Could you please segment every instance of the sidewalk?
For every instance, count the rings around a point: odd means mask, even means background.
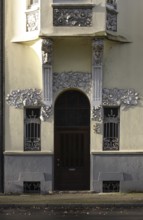
[[[107,194],[99,193],[101,194],[87,192],[65,193],[60,192],[58,193],[53,193],[46,195],[7,195],[1,194],[0,197],[0,207],[25,206],[49,206],[53,207],[58,206],[74,206],[78,207],[83,206],[92,206],[90,207],[99,206],[142,206],[143,208],[143,193],[105,193]]]

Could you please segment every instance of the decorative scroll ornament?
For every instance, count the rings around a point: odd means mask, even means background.
[[[45,64],[52,65],[52,61],[53,47],[53,43],[51,39],[43,39],[42,44],[42,60],[43,64]]]
[[[29,32],[38,30],[39,20],[39,10],[38,9],[36,10],[31,10],[33,11],[30,10],[26,12],[26,31]]]
[[[96,106],[98,107],[93,106],[92,113],[92,118],[94,121],[101,122],[103,118],[102,107],[103,106]]]
[[[40,119],[43,121],[47,121],[50,117],[52,114],[52,106],[43,105],[41,108],[41,114]]]
[[[106,151],[110,151],[113,150],[111,151],[119,150],[119,138],[110,138],[112,139],[108,138],[104,138],[103,141],[103,146],[104,146],[103,150],[105,151],[108,150]]]
[[[139,94],[133,89],[119,89],[116,88],[112,89],[103,89],[103,105],[110,106],[116,105],[117,106],[121,105],[121,106],[125,108],[126,107],[136,106],[138,104],[139,100]]]
[[[41,120],[46,121],[48,120],[52,113],[52,106],[45,105],[43,102],[42,97],[42,93],[40,89],[27,89],[23,90],[14,90],[9,94],[7,95],[6,100],[7,104],[11,105],[9,106],[14,106],[16,108],[22,109],[22,108],[30,106],[30,107],[37,106],[41,106],[41,117],[40,115]]]
[[[102,124],[100,123],[95,123],[97,124],[93,126],[95,127],[93,128],[95,133],[100,134],[102,133]]]
[[[53,22],[54,26],[77,26],[82,27],[91,26],[92,22],[92,8],[74,8],[65,8],[58,7],[60,8],[54,8],[53,11],[53,17],[54,15]]]
[[[103,55],[104,43],[103,39],[99,39],[97,37],[94,41],[93,39],[93,58],[92,63],[93,61],[93,66],[101,66],[103,61]]]
[[[78,88],[84,91],[88,94],[90,93],[91,87],[91,75],[90,73],[78,72],[64,72],[60,73],[54,73],[53,76],[53,90],[55,93],[60,90],[62,89],[69,88]]]

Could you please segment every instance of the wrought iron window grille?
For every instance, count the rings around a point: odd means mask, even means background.
[[[25,127],[24,144],[24,151],[40,151],[41,149],[41,136],[40,131],[41,127],[40,114],[40,108],[27,108],[29,109],[25,109],[25,122],[24,120]]]
[[[104,128],[103,145],[103,150],[106,151],[112,151],[119,150],[119,126],[120,122],[119,113],[119,108],[117,107],[109,108],[104,108]]]
[[[103,192],[107,193],[114,192],[119,192],[120,190],[120,181],[103,181],[103,187],[102,185],[103,190],[102,188]]]
[[[38,181],[33,181],[35,182],[30,181],[32,182],[28,181],[26,182],[25,180],[23,183],[23,192],[26,193],[40,193],[41,191],[40,187],[41,189],[41,183]]]

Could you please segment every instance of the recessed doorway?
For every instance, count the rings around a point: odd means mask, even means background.
[[[90,104],[88,99],[85,94],[79,91],[75,90],[68,90],[60,95],[57,99],[55,105],[55,109],[54,113],[55,117],[55,128],[54,141],[55,147],[54,152],[54,190],[90,190]]]

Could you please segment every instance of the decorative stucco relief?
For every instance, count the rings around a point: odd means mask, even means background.
[[[40,119],[43,121],[47,121],[50,117],[52,114],[52,109],[53,111],[52,106],[53,105],[47,106],[49,105],[43,105],[41,108],[41,114]]]
[[[53,76],[53,89],[54,93],[55,93],[63,89],[70,88],[78,88],[84,91],[88,94],[90,94],[91,88],[91,75],[90,73],[78,72],[64,72],[60,73],[54,73]]]
[[[96,106],[98,107],[93,106],[92,113],[92,118],[93,120],[98,122],[102,122],[103,116],[102,110],[102,106]]]
[[[113,106],[114,105],[119,106],[119,105],[124,108],[130,107],[132,106],[136,106],[138,104],[139,98],[139,94],[133,89],[119,89],[115,88],[113,89],[103,89],[103,105],[109,106]]]
[[[97,129],[99,126],[99,122],[102,123],[103,117],[103,106],[121,106],[121,109],[126,109],[131,107],[136,106],[139,104],[139,94],[133,89],[119,89],[116,88],[112,89],[103,89],[102,98],[102,105],[98,106],[97,107],[93,106],[92,113],[92,120],[96,121],[97,122],[95,126],[96,129],[93,129],[99,134],[100,133],[100,129]]]
[[[106,20],[106,28],[109,32],[110,31],[116,32],[117,30],[117,12],[113,11],[107,9]]]
[[[107,6],[112,8],[113,9],[117,9],[117,0],[107,0]]]
[[[43,64],[52,65],[52,61],[53,49],[53,41],[50,39],[43,39],[42,42],[42,62]]]
[[[98,134],[101,134],[102,132],[102,124],[100,123],[96,123],[93,128],[94,132]]]
[[[117,8],[117,1],[115,0],[107,0],[106,9],[106,30],[111,31],[112,31],[116,32],[117,30],[117,13],[118,15]]]
[[[102,66],[103,58],[104,43],[103,39],[99,38],[97,38],[93,40],[92,48],[93,52],[92,61],[93,66]]]
[[[22,108],[26,106],[37,106],[41,104],[42,96],[41,90],[39,89],[26,89],[22,90],[18,89],[19,90],[15,90],[11,91],[11,93],[7,95],[6,100],[6,102],[10,105],[15,107],[16,108]]]
[[[58,7],[53,9],[53,22],[54,26],[77,26],[82,27],[91,26],[92,22],[92,8],[64,8]]]
[[[46,121],[48,120],[51,115],[52,111],[52,106],[45,105],[43,102],[42,97],[42,93],[40,89],[26,89],[22,90],[18,89],[20,90],[15,90],[11,91],[11,93],[7,95],[6,100],[7,104],[10,104],[8,105],[13,106],[18,109],[24,109],[22,108],[27,107],[40,106],[41,108],[41,120]]]
[[[31,10],[33,11],[30,10],[26,12],[26,31],[29,32],[38,30],[39,22],[39,10],[38,9],[36,10]]]

